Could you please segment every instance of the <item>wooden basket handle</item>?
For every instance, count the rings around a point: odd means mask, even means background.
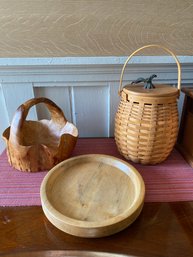
[[[135,51],[129,56],[125,62],[123,67],[122,70],[120,78],[119,88],[118,92],[119,96],[120,96],[122,89],[122,82],[125,69],[126,66],[129,61],[133,56],[134,55],[140,51],[146,48],[152,47],[161,48],[165,50],[167,52],[172,55],[172,56],[175,60],[177,65],[178,71],[178,83],[177,87],[179,91],[181,87],[181,67],[178,59],[174,53],[172,51],[165,47],[160,45],[154,44],[150,44],[152,45],[147,45],[140,48]]]
[[[52,101],[49,99],[42,97],[40,98],[34,98],[27,101],[18,107],[18,108],[15,113],[11,123],[10,139],[13,143],[13,141],[18,141],[21,132],[22,126],[28,114],[30,108],[35,105],[41,103],[47,104],[46,105],[50,112],[51,116],[51,120],[53,120],[55,124],[56,123],[64,126],[65,125],[67,121],[64,115],[62,110]]]

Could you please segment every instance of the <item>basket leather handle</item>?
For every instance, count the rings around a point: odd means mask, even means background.
[[[62,110],[52,101],[49,99],[42,97],[39,98],[34,98],[27,101],[18,107],[18,108],[15,113],[11,123],[10,139],[13,143],[13,141],[18,142],[22,128],[22,126],[28,114],[30,108],[35,105],[41,103],[47,104],[46,105],[50,112],[51,116],[51,120],[59,125],[65,125],[67,121],[64,115]]]
[[[135,51],[129,56],[125,62],[123,67],[122,70],[120,78],[119,88],[118,92],[119,96],[120,96],[122,89],[122,85],[123,77],[126,66],[129,61],[135,54],[144,49],[152,47],[160,48],[164,50],[170,54],[175,60],[177,65],[178,71],[178,83],[177,87],[179,91],[181,87],[181,66],[178,59],[174,53],[172,51],[165,47],[161,45],[153,44],[150,45],[147,45],[140,48]]]

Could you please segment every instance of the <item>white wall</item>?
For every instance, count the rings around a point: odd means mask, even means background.
[[[119,101],[118,92],[119,81],[122,67],[126,57],[109,57],[83,58],[45,58],[39,59],[35,58],[25,59],[0,59],[0,113],[1,117],[0,128],[0,134],[8,126],[11,121],[15,111],[20,104],[31,98],[36,97],[44,96],[53,100],[56,104],[62,108],[68,120],[72,121],[78,128],[81,137],[106,137],[113,136],[114,126],[114,116],[116,112]],[[128,65],[124,77],[124,84],[128,83],[140,76],[148,77],[150,74],[157,73],[157,83],[172,84],[176,85],[177,81],[177,70],[176,65],[170,57],[136,57],[132,59],[132,63]],[[193,68],[193,57],[179,57],[183,69],[182,78],[183,87],[189,85],[193,82],[192,72]],[[47,118],[49,115],[45,108],[41,106],[37,108],[32,109],[29,115],[28,119]],[[179,109],[181,113],[183,99],[181,96],[179,103]],[[5,147],[1,138],[0,143],[0,152]]]
[[[7,113],[6,105],[5,104],[4,97],[1,86],[0,89],[0,118],[1,116],[0,125],[0,132],[1,136],[3,132],[9,125],[9,121]],[[0,153],[2,152],[5,146],[4,142],[3,141],[1,137],[0,142]]]

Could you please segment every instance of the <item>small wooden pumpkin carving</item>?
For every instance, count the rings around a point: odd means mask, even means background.
[[[11,126],[6,129],[3,133],[3,137],[6,141],[8,158],[10,165],[19,170],[24,171],[33,172],[50,169],[58,163],[68,158],[75,146],[78,135],[78,130],[73,124],[67,121],[62,111],[55,103],[48,99],[43,97],[41,98],[37,98],[31,99],[18,107],[12,121]],[[39,103],[45,103],[51,114],[51,120],[44,120],[36,121],[26,120],[27,115],[30,108]]]

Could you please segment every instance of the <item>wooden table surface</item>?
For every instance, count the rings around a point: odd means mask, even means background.
[[[36,254],[32,256],[67,256],[68,254],[60,255],[61,251],[57,251],[53,255],[47,250],[72,250],[109,252],[113,253],[126,254],[130,256],[157,256],[180,257],[193,256],[193,202],[180,202],[176,203],[145,203],[141,214],[137,220],[126,229],[112,236],[96,239],[90,239],[74,237],[63,232],[54,227],[46,218],[40,206],[32,207],[0,207],[0,255],[12,254],[8,256],[14,256],[13,253],[32,251],[44,251],[40,255]],[[28,253],[16,256],[31,256]]]

